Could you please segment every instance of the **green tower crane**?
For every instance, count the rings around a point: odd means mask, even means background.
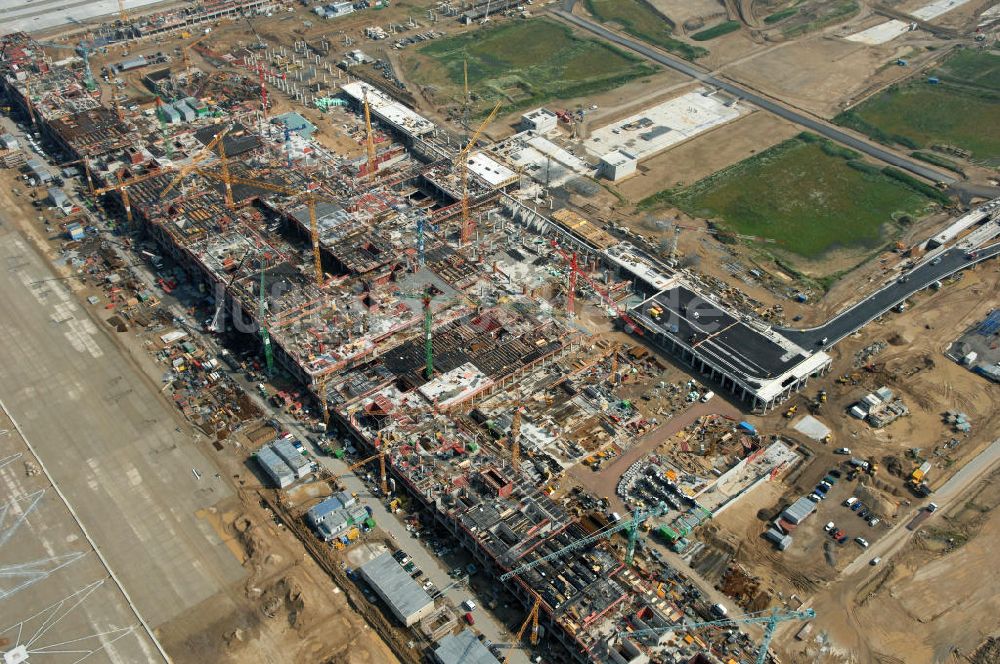
[[[273,375],[274,371],[274,364],[273,353],[270,336],[264,321],[266,311],[265,284],[266,265],[261,260],[260,285],[258,308],[258,318],[259,332],[261,337],[265,359],[266,369],[268,376]]]
[[[689,631],[696,628],[713,626],[720,627],[731,627],[746,624],[765,624],[765,632],[756,660],[757,664],[764,664],[767,660],[769,645],[773,637],[775,629],[780,622],[791,620],[808,620],[814,618],[816,614],[814,610],[810,608],[803,611],[781,611],[774,609],[741,615],[730,618],[704,622],[682,622],[672,626],[657,628],[649,628],[619,632],[618,637],[633,637],[649,635],[657,635],[675,631]]]

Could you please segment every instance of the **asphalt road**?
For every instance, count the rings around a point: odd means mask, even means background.
[[[807,349],[828,348],[922,289],[963,269],[1000,254],[1000,243],[976,250],[976,259],[967,259],[965,249],[952,249],[942,253],[938,263],[931,262],[920,265],[835,317],[819,327],[803,330],[777,328],[785,337]]]
[[[615,33],[592,21],[572,14],[562,9],[554,9],[553,13],[574,25],[642,55],[662,65],[753,103],[759,107],[826,137],[894,166],[935,182],[955,183],[953,176],[929,167],[923,163],[909,159],[838,129],[831,125],[773,101],[748,89],[718,78],[689,62],[659,51],[637,40]]]
[[[977,481],[1000,461],[1000,439],[997,439],[967,464],[931,495],[931,499],[940,506],[938,512],[930,517],[932,521],[952,502],[960,497],[965,490]],[[869,568],[871,560],[877,556],[884,558],[898,551],[914,534],[905,527],[913,517],[915,513],[898,520],[892,531],[872,545],[864,554],[859,556],[844,569],[843,575],[847,576]]]

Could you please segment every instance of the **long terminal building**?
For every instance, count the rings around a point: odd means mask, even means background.
[[[356,111],[367,96],[378,128],[377,173],[369,173],[365,157],[344,158],[261,117],[258,98],[234,93],[211,114],[164,127],[155,113],[106,108],[85,88],[81,66],[54,67],[31,37],[19,32],[1,38],[0,85],[25,122],[32,124],[63,162],[81,168],[127,235],[149,238],[197,283],[200,300],[249,336],[266,328],[277,363],[311,392],[329,413],[329,431],[366,453],[385,452],[396,490],[405,489],[495,577],[558,550],[603,527],[566,511],[547,486],[595,446],[627,441],[651,425],[616,402],[612,388],[589,386],[580,367],[595,367],[593,340],[551,306],[568,267],[551,242],[579,255],[581,268],[604,282],[601,298],[623,311],[624,328],[691,366],[757,410],[766,411],[830,366],[826,354],[797,347],[759,322],[731,312],[677,274],[573,213],[546,215],[517,198],[518,175],[500,154],[478,149],[468,155],[470,205],[476,226],[474,243],[461,244],[460,178],[450,149],[432,123],[364,82],[346,84],[340,92]],[[538,598],[547,638],[562,645],[564,661],[643,662],[650,644],[616,636],[626,625],[673,625],[686,614],[676,601],[650,594],[649,581],[624,564],[619,545],[605,540],[516,575],[507,587],[528,609]],[[514,407],[525,409],[519,459],[508,448]],[[704,644],[674,643],[677,661],[708,661]],[[310,239],[315,217],[322,273],[315,272]],[[698,510],[696,501],[675,488],[679,510]],[[429,319],[433,370],[428,378],[426,324]],[[225,182],[218,143],[223,145],[230,184]],[[604,347],[600,366],[618,351]]]

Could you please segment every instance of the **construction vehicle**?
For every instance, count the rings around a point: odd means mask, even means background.
[[[826,403],[827,401],[827,394],[826,390],[820,390],[817,398],[820,403]]]
[[[865,470],[870,476],[874,476],[877,472],[879,468],[879,465],[875,457],[871,456],[867,458],[868,466]]]
[[[527,571],[579,549],[583,548],[603,539],[608,539],[617,532],[628,531],[628,546],[626,558],[626,563],[631,563],[638,535],[639,526],[647,519],[661,516],[667,512],[668,508],[665,503],[661,503],[653,509],[644,511],[637,509],[631,518],[619,521],[615,524],[596,533],[572,543],[556,551],[519,566],[507,572],[500,577],[502,583]]]
[[[931,461],[924,461],[920,466],[913,470],[908,480],[908,484],[912,487],[918,487],[926,478],[932,466]]]
[[[812,608],[801,611],[780,611],[775,607],[773,610],[750,613],[734,617],[702,622],[683,622],[666,627],[650,628],[619,632],[618,636],[622,638],[664,634],[672,632],[683,631],[687,632],[704,627],[737,627],[750,624],[765,624],[764,636],[761,643],[756,661],[757,664],[765,664],[768,658],[769,646],[776,628],[779,623],[791,620],[809,620],[816,617],[816,613]],[[725,615],[724,606],[715,613]]]
[[[798,407],[797,404],[788,408],[785,412],[783,416],[787,419],[791,419],[797,411]]]

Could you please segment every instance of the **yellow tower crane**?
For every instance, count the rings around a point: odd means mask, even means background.
[[[532,628],[530,636],[530,641],[531,645],[537,645],[539,638],[539,613],[541,601],[541,597],[537,593],[533,593],[535,598],[533,605],[528,615],[522,624],[517,633],[515,641],[520,641],[530,622]]]
[[[209,33],[206,33],[183,46],[181,49],[185,75],[190,80],[191,72],[191,65],[189,51],[195,46],[209,36]]]
[[[122,203],[126,213],[126,219],[130,224],[133,220],[128,192],[128,187],[164,174],[170,171],[166,170],[156,170],[139,176],[121,181],[117,184],[93,190],[95,196],[104,194],[113,191],[119,191],[122,199]]]
[[[227,191],[227,206],[233,207],[231,189],[231,184],[240,184],[244,185],[293,196],[297,196],[303,193],[285,186],[244,178],[230,176],[223,160],[223,174],[197,169],[198,174],[223,181],[226,185]],[[310,192],[305,192],[305,198],[310,218],[310,230],[316,285],[322,288],[324,281],[324,274],[322,268],[318,225],[315,208],[316,201],[328,200],[315,195]]]
[[[498,102],[484,121],[478,127],[470,138],[468,143],[457,156],[455,164],[459,167],[462,187],[461,209],[462,215],[461,244],[464,245],[471,241],[474,225],[469,214],[468,185],[468,158],[471,150],[481,134],[496,116],[501,106],[501,102]]]
[[[511,430],[511,461],[513,469],[518,471],[520,460],[520,433],[523,408],[519,405],[515,409],[512,419]]]
[[[225,128],[220,132],[196,154],[192,156],[190,163],[182,167],[178,173],[165,189],[160,194],[160,199],[164,198],[167,194],[177,186],[182,179],[198,168],[201,161],[209,156],[216,146],[225,136],[230,131],[231,126]]]
[[[376,152],[370,114],[370,109],[366,88],[363,95],[364,114],[366,129],[366,143],[368,160],[367,165],[368,176],[374,178],[377,170],[376,159]]]

